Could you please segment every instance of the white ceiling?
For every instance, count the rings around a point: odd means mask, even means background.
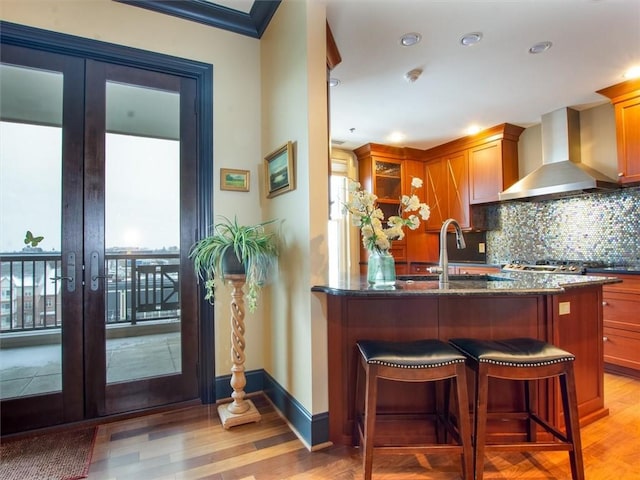
[[[540,122],[541,115],[566,106],[582,109],[607,102],[596,90],[624,81],[623,72],[631,66],[640,65],[640,0],[477,0],[473,1],[393,0],[326,0],[328,21],[343,60],[330,74],[342,83],[330,89],[331,139],[342,148],[352,149],[369,142],[391,144],[388,135],[397,129],[407,136],[399,145],[425,149],[465,135],[465,129],[472,124],[485,128],[507,122],[526,127]],[[461,36],[470,32],[482,32],[484,40],[472,47],[462,47],[459,42]],[[408,32],[420,32],[423,41],[412,47],[402,47],[399,42],[401,35]],[[551,40],[553,47],[546,52],[535,56],[527,51],[534,43]],[[413,84],[405,80],[404,73],[416,68],[424,69],[422,76]]]

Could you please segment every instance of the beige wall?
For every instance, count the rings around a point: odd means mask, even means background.
[[[277,279],[263,291],[258,312],[246,316],[246,370],[264,368],[312,414],[327,411],[326,323],[321,299],[309,293],[311,285],[327,282],[328,163],[325,28],[325,7],[322,1],[286,0],[282,2],[263,37],[259,40],[109,0],[0,0],[0,17],[7,21],[205,62],[213,65],[214,117],[214,211],[216,215],[237,216],[242,223],[253,223],[273,218],[281,219],[284,245]],[[263,168],[264,156],[289,140],[295,142],[296,166],[296,189],[272,199],[265,199]],[[228,289],[220,288],[216,310],[216,376],[230,374]],[[222,166],[250,170],[250,193],[219,191],[219,170]]]
[[[606,103],[580,112],[580,124],[581,162],[597,170],[613,179],[617,179],[617,153],[614,109],[612,104]],[[538,124],[525,129],[519,140],[518,150],[519,156],[519,174],[521,178],[540,166],[542,162],[542,147],[541,126]]]
[[[581,156],[582,162],[615,180],[618,174],[615,116],[613,104],[608,102],[600,106],[585,110],[580,112],[581,143]]]
[[[268,152],[288,140],[295,142],[296,166],[296,190],[263,201],[263,209],[269,217],[281,219],[284,245],[280,262],[280,277],[271,297],[269,321],[265,334],[266,370],[312,414],[327,411],[326,323],[320,299],[310,294],[311,285],[325,283],[327,277],[328,161],[327,100],[326,87],[325,8],[322,2],[289,1],[282,2],[261,41],[262,75],[262,150]]]

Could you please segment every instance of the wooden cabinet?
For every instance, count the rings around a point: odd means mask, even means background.
[[[498,194],[513,184],[519,179],[517,142],[520,135],[524,129],[510,124],[505,124],[502,133],[502,138],[471,147],[469,151],[469,201],[470,205],[495,202],[499,200]]]
[[[425,164],[425,186],[426,184],[425,202],[430,206],[430,216],[426,223],[427,230],[431,231],[435,231],[439,230],[445,220],[449,217],[447,194],[447,181],[446,162],[441,159],[435,159]]]
[[[603,289],[604,360],[606,369],[613,372],[625,374],[640,378],[640,317],[639,313],[640,307],[640,275],[615,275],[624,281],[622,283],[605,285]]]
[[[359,181],[364,189],[375,194],[378,198],[378,206],[383,211],[385,220],[390,216],[398,214],[401,196],[409,192],[411,180],[410,176],[406,173],[408,161],[417,157],[415,153],[420,151],[408,148],[402,148],[376,144],[365,144],[354,151],[358,159]],[[396,274],[407,273],[405,264],[408,260],[407,249],[407,235],[403,240],[393,240],[390,251],[396,262]],[[361,246],[361,266],[367,259],[367,250]]]
[[[468,158],[466,150],[452,153],[441,158],[428,162],[425,167],[425,176],[427,180],[427,189],[426,202],[433,211],[426,223],[427,230],[439,231],[443,222],[449,218],[455,218],[463,229],[470,228],[470,220],[468,180]]]
[[[397,215],[402,193],[403,175],[403,170],[402,161],[383,159],[372,157],[373,179],[373,191],[378,197],[378,205],[384,213],[386,219],[393,215]]]
[[[443,221],[449,218],[455,218],[464,229],[474,228],[471,205],[487,203],[498,201],[498,194],[518,180],[518,166],[517,141],[524,128],[508,124],[503,124],[484,131],[474,136],[464,137],[429,150],[425,151],[425,177],[427,181],[426,198],[433,214],[427,223],[427,231],[439,231]]]
[[[463,229],[483,228],[482,220],[474,219],[471,205],[497,201],[499,192],[508,187],[518,179],[517,141],[524,128],[508,124],[501,124],[475,135],[461,138],[428,150],[423,150],[369,143],[362,146],[354,151],[359,163],[359,180],[363,188],[377,195],[380,207],[387,218],[397,212],[400,195],[410,193],[412,177],[419,177],[425,182],[416,194],[430,206],[431,217],[416,231],[405,231],[405,239],[393,242],[392,253],[397,263],[438,261],[438,234],[444,221],[449,218],[457,219]],[[361,262],[366,261],[367,250],[361,249]]]
[[[623,184],[631,184],[640,183],[640,77],[608,87],[597,92],[610,98],[614,105],[616,122],[616,135],[617,143],[619,182]]]

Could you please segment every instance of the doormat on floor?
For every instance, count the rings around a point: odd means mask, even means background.
[[[2,440],[0,446],[0,478],[4,480],[75,480],[87,477],[97,430],[97,426],[86,429],[58,432],[30,437],[16,439]]]

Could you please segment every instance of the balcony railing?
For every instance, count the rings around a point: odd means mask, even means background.
[[[8,255],[2,254],[0,258],[0,327],[2,331],[19,331],[52,328],[59,328],[61,324],[61,306],[60,285],[59,281],[49,279],[61,276],[61,256],[57,254],[44,254]]]
[[[105,260],[106,279],[105,320],[106,324],[135,324],[139,322],[178,319],[180,314],[180,304],[179,253],[107,253]],[[62,280],[61,255],[56,253],[0,254],[0,331],[5,332],[18,332],[61,328],[62,320],[62,294],[65,280]]]

